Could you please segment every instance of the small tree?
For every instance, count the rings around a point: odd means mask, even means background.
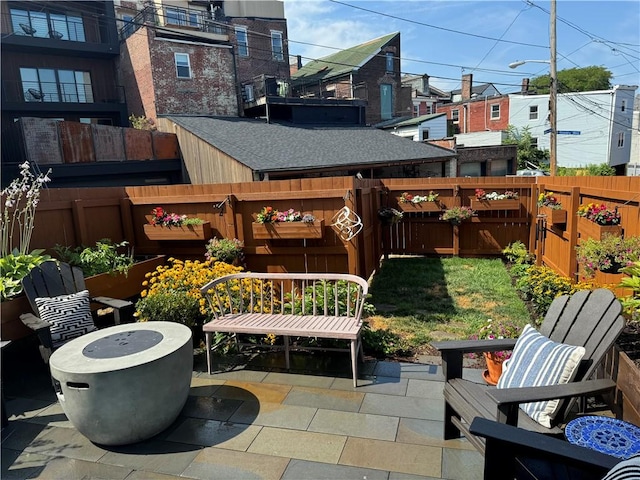
[[[145,130],[155,130],[156,127],[152,119],[149,119],[143,115],[138,117],[134,114],[130,114],[129,118],[132,128],[136,129]]]
[[[574,68],[562,70],[557,73],[558,92],[562,93],[573,92],[580,92],[598,90],[607,90],[611,88],[610,81],[612,77],[612,73],[604,67],[598,66],[592,66],[581,68]],[[529,89],[535,89],[536,94],[549,94],[550,76],[546,74],[532,78],[529,84]]]
[[[507,129],[507,137],[502,143],[506,145],[517,145],[517,159],[518,169],[525,169],[531,164],[539,165],[541,163],[548,163],[549,159],[549,154],[548,150],[541,150],[534,145],[532,136],[529,127],[525,127],[520,130],[513,125],[509,125]]]

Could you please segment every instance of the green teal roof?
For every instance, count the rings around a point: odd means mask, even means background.
[[[421,116],[415,117],[409,120],[402,121],[398,123],[390,126],[393,127],[400,127],[405,126],[416,125],[428,120],[442,116],[447,114],[443,112],[444,113],[426,114]]]
[[[316,81],[342,75],[347,74],[363,65],[372,58],[397,35],[399,35],[399,32],[395,32],[347,49],[341,50],[334,54],[311,61],[306,64],[291,76],[294,83],[300,84],[309,81]]]

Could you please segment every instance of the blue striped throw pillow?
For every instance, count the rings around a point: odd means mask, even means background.
[[[538,332],[531,326],[527,324],[515,345],[511,358],[504,363],[503,371],[496,388],[505,388],[539,386],[546,386],[558,384],[565,384],[573,380],[580,362],[585,353],[584,347],[573,346],[554,342]],[[560,406],[560,399],[534,402],[519,405],[521,409],[537,422],[546,427],[551,427],[551,422]]]

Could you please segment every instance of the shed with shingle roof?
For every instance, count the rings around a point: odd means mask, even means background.
[[[233,117],[166,116],[158,118],[158,126],[161,130],[177,134],[182,154],[191,182],[196,184],[238,182],[255,180],[348,175],[360,174],[367,178],[414,176],[448,176],[455,171],[456,152],[448,149],[403,139],[372,127],[321,126],[268,123],[264,120]],[[415,172],[413,176],[402,172]]]

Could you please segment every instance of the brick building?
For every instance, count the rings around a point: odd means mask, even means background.
[[[499,131],[507,129],[509,121],[509,95],[478,95],[473,93],[472,74],[463,75],[460,101],[451,103],[442,103],[437,105],[437,113],[446,113],[451,126],[450,135],[464,133],[487,131]]]
[[[286,85],[289,79],[287,32],[283,3],[275,0],[256,1],[208,1],[158,0],[143,3],[139,0],[134,2],[120,1],[117,6],[117,13],[122,22],[121,35],[123,39],[120,70],[122,80],[127,88],[132,112],[154,118],[163,114],[183,114],[240,115],[242,100],[254,98],[253,86],[255,78],[268,76]]]
[[[401,67],[400,33],[396,32],[338,52],[306,64],[291,75],[291,85],[294,96],[305,97],[347,99],[360,99],[367,101],[366,114],[366,124],[374,124],[396,117],[410,115],[412,108],[410,88],[402,86],[400,71]]]

